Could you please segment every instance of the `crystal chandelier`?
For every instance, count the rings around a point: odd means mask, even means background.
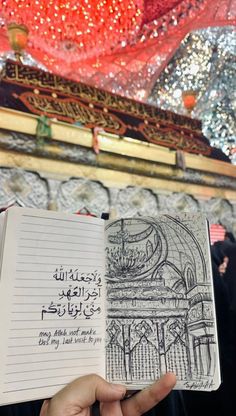
[[[118,45],[128,42],[138,31],[142,22],[143,0],[79,0],[38,0],[6,0],[2,2],[2,8],[1,13],[7,25],[13,23],[26,26],[30,33],[31,42],[40,49],[47,49],[50,54],[65,58],[67,54],[73,61],[73,52],[77,58],[84,59],[111,52]]]

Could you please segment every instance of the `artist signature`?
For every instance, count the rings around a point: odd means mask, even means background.
[[[213,380],[201,380],[197,381],[183,381],[183,385],[186,389],[193,390],[213,390],[215,385]]]

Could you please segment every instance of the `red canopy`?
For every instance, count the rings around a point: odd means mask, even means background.
[[[6,23],[12,22],[23,23],[27,25],[30,31],[27,52],[36,60],[41,63],[50,71],[74,80],[79,81],[136,99],[145,101],[158,76],[175,52],[183,38],[191,31],[212,26],[236,25],[236,0],[168,0],[164,2],[160,0],[95,0],[86,0],[79,2],[75,0],[58,1],[0,0],[0,53],[9,51],[10,47],[7,38]],[[94,7],[95,2],[100,7],[94,19],[93,13],[89,13],[86,7]],[[86,19],[91,25],[91,32],[86,32]],[[79,36],[79,22],[83,23],[83,33]],[[75,9],[79,4],[85,8],[82,12]],[[61,7],[60,16],[56,16],[57,7]],[[38,13],[39,20],[35,19]],[[42,9],[37,9],[40,4]],[[75,20],[80,16],[80,21]]]

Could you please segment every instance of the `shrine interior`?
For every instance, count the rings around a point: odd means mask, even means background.
[[[218,362],[213,347],[219,342],[222,379],[219,389],[212,392],[174,390],[165,400],[144,415],[153,416],[235,415],[236,323],[236,58],[236,0],[55,0],[0,0],[0,212],[4,213],[13,206],[115,220],[122,219],[117,234],[122,240],[123,254],[112,259],[121,274],[127,272],[126,287],[122,290],[117,273],[108,280],[108,296],[110,300],[108,337],[109,351],[112,358],[115,350],[119,370],[109,360],[110,372],[115,380],[124,374],[128,382],[145,377],[153,368],[153,361],[160,361],[155,374],[156,379],[168,371],[175,371],[178,378],[208,377],[213,375]],[[208,284],[200,275],[205,266],[206,251],[203,244],[198,245],[190,232],[172,225],[171,218],[186,215],[202,214],[207,218],[209,229],[209,251],[212,263],[212,286],[216,294],[212,296]],[[0,416],[60,416],[53,413],[40,413],[42,401],[29,401],[0,407]],[[125,229],[126,219],[134,217],[146,247],[145,257],[141,257],[138,244],[133,251],[123,247],[136,237]],[[158,267],[152,269],[143,282],[128,264],[147,262],[156,249],[160,256]],[[146,313],[147,323],[134,314],[137,307],[145,309],[145,296],[159,308],[161,319],[156,321],[153,310]],[[211,301],[216,309],[219,341],[210,327]],[[149,370],[142,368],[142,355],[148,351],[150,357]],[[150,219],[165,214],[167,219],[166,225],[158,225]],[[181,253],[177,261],[171,254],[177,247]],[[177,355],[181,353],[184,361],[173,366]],[[93,415],[103,415],[95,407]],[[136,278],[135,291],[130,288]],[[159,352],[152,346],[157,343]],[[197,234],[196,224],[192,225]]]

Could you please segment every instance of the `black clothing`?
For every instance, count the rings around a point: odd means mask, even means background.
[[[229,259],[229,260],[226,272],[224,278],[224,280],[228,288],[231,309],[236,313],[236,243],[228,243],[224,250],[225,254]]]
[[[192,415],[188,415],[186,411],[182,393],[181,391],[173,391],[163,400],[154,408],[145,414],[144,416],[190,416]]]
[[[230,309],[230,299],[227,285],[225,280],[225,276],[221,276],[218,270],[218,266],[222,263],[225,256],[228,256],[228,248],[231,243],[225,242],[220,242],[212,247],[212,264],[216,311],[218,335],[221,370],[222,383],[217,391],[209,392],[205,392],[187,391],[183,392],[184,400],[188,416],[207,416],[211,415],[222,416],[235,416],[235,409],[233,403],[236,389],[234,380],[235,376],[234,367],[234,356],[232,336],[232,313]]]
[[[42,404],[43,401],[32,401],[34,402],[30,402],[15,404],[11,405],[3,406],[0,407],[0,416],[39,416],[40,411]]]

